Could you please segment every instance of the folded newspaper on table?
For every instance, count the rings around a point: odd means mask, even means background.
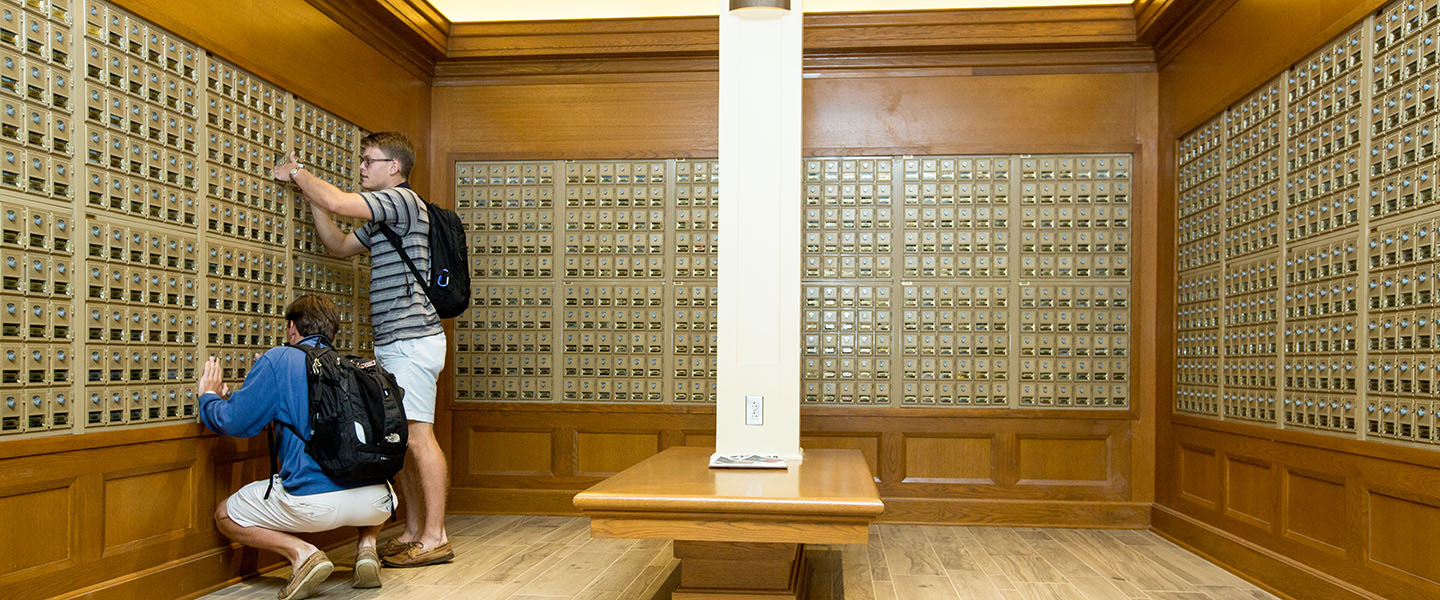
[[[787,468],[786,462],[777,455],[744,454],[721,455],[717,454],[710,459],[709,467],[714,468],[761,468],[782,469]]]

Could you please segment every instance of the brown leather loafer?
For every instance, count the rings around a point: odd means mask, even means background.
[[[426,566],[450,561],[455,556],[448,541],[433,549],[427,549],[417,543],[411,545],[403,551],[394,555],[388,556],[382,559],[383,564],[390,567],[404,568]]]
[[[380,544],[376,549],[378,557],[385,558],[400,553],[416,543],[417,542],[403,542],[398,540],[398,538],[392,538]]]
[[[284,588],[278,594],[278,600],[299,600],[310,597],[318,586],[326,580],[333,570],[334,566],[325,553],[317,550],[306,559],[294,572]]]
[[[366,546],[358,549],[353,571],[352,588],[381,588],[380,571],[381,564],[375,547]]]

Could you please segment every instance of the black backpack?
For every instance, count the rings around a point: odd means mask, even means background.
[[[306,435],[287,424],[283,424],[306,443],[305,450],[318,464],[323,472],[337,483],[363,485],[392,479],[403,465],[408,442],[408,425],[402,402],[404,393],[392,374],[386,371],[373,359],[347,355],[342,357],[326,340],[324,345],[288,345],[305,353],[309,401],[310,433]],[[277,448],[272,427],[270,443],[271,473],[276,473]]]
[[[423,277],[405,251],[400,237],[385,223],[378,223],[380,229],[396,250],[426,293],[440,318],[452,318],[464,313],[469,308],[471,291],[466,229],[456,212],[422,201],[428,209],[430,228],[428,239],[431,260],[430,267],[430,277]]]

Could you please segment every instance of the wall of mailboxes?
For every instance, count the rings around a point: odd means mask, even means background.
[[[1068,155],[815,157],[805,159],[804,203],[801,398],[808,405],[842,405],[1128,409],[1130,402],[1130,154]],[[457,162],[454,192],[457,209],[470,228],[475,282],[475,306],[455,322],[456,394],[460,401],[711,403],[715,402],[719,167],[715,160],[673,159],[614,161]]]
[[[276,157],[294,148],[311,171],[349,190],[357,187],[360,129],[123,10],[98,0],[0,1],[0,294],[0,436],[19,437],[102,430],[195,419],[195,371],[205,356],[219,356],[232,387],[242,380],[255,354],[284,341],[283,308],[297,294],[318,293],[338,302],[345,319],[336,345],[361,352],[369,350],[368,284],[355,259],[335,260],[315,241],[306,205],[268,173]]]
[[[1386,6],[1178,141],[1178,243],[1176,411],[1186,414],[1381,441],[1440,444],[1435,414],[1440,381],[1437,279],[1440,273],[1440,214],[1435,203],[1437,43],[1440,32],[1440,1],[1402,0]]]

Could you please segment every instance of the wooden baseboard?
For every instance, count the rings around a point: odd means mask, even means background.
[[[68,593],[60,597],[66,600],[116,600],[147,597],[160,598],[195,598],[239,582],[262,572],[281,566],[283,560],[277,555],[232,545],[211,549]]]
[[[1150,503],[1131,502],[962,499],[905,498],[883,498],[886,509],[876,522],[893,523],[989,525],[1028,527],[1130,528],[1146,528],[1150,526]]]
[[[1383,600],[1382,596],[1373,594],[1305,564],[1222,530],[1163,505],[1155,504],[1152,516],[1152,530],[1188,550],[1230,571],[1277,596],[1294,600],[1321,598],[1329,600]]]
[[[277,555],[237,545],[233,543],[159,565],[65,594],[59,597],[65,600],[127,600],[135,598],[174,598],[186,600],[203,596],[283,565],[284,559]],[[343,535],[338,531],[306,538],[327,551],[353,543],[356,539],[352,529],[351,535]]]

